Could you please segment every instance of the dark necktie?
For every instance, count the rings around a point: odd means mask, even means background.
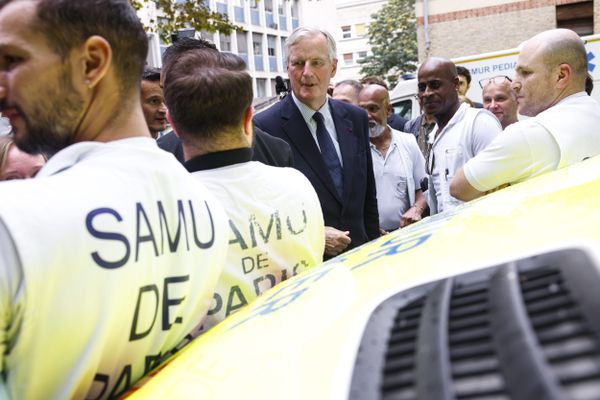
[[[343,196],[343,172],[340,161],[331,138],[325,126],[323,115],[319,112],[315,112],[313,118],[317,124],[317,129],[316,133],[323,160],[328,169],[334,185],[340,196]]]

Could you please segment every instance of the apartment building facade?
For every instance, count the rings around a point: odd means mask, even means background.
[[[415,8],[417,19],[417,31],[419,55],[420,62],[428,56],[438,56],[451,58],[518,47],[522,42],[539,32],[559,27],[572,29],[581,35],[600,33],[600,0],[448,0],[416,0]]]
[[[275,77],[280,76],[287,80],[285,60],[286,56],[284,43],[293,30],[300,25],[300,17],[303,0],[207,0],[210,9],[229,16],[230,21],[241,27],[241,31],[234,31],[230,34],[203,32],[196,33],[196,35],[213,42],[219,50],[232,52],[242,57],[246,62],[253,79],[253,86],[255,97],[268,97],[275,96]],[[153,1],[148,1],[144,8],[139,11],[140,18],[148,26],[152,20],[160,23],[160,10],[157,10]]]
[[[363,59],[371,54],[367,35],[369,26],[372,20],[371,16],[382,8],[388,2],[385,0],[335,0],[336,16],[336,24],[329,29],[336,39],[337,43],[338,65],[338,70],[334,81],[338,82],[347,79],[361,79],[359,60]]]

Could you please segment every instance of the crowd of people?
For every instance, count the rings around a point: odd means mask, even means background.
[[[337,69],[336,44],[331,34],[319,28],[298,27],[285,42],[290,91],[266,111],[254,115],[252,81],[243,59],[201,39],[181,38],[166,50],[161,70],[146,67],[147,37],[137,16],[127,0],[96,0],[84,3],[65,0],[6,1],[0,2],[0,107],[12,133],[0,137],[0,181],[0,205],[0,398],[114,398],[187,343],[280,282],[357,246],[494,190],[600,154],[600,141],[594,130],[600,121],[600,106],[586,94],[587,60],[582,42],[574,32],[560,29],[543,32],[530,39],[519,53],[515,77],[499,76],[481,81],[483,105],[461,100],[472,78],[446,58],[430,57],[418,69],[418,97],[423,114],[408,121],[393,113],[386,83],[378,77],[340,82],[328,93]],[[530,117],[519,122],[517,113]]]

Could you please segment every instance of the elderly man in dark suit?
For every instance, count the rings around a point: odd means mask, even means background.
[[[373,172],[368,130],[368,117],[364,110],[344,102],[328,99],[327,90],[331,79],[335,74],[337,66],[335,41],[329,33],[321,29],[300,27],[293,32],[286,43],[288,57],[287,64],[292,93],[275,105],[255,117],[256,126],[290,144],[294,160],[294,167],[306,175],[318,194],[323,212],[326,226],[326,257],[332,257],[346,250],[360,245],[379,236],[375,182]]]

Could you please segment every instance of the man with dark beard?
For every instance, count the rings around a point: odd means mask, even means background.
[[[175,159],[158,148],[149,133],[140,105],[140,79],[147,52],[147,39],[141,23],[127,0],[36,0],[30,1],[0,1],[0,106],[13,127],[17,146],[29,152],[43,151],[53,155],[35,179],[0,183],[0,398],[116,398],[181,344],[205,315],[224,262],[227,240],[227,221],[223,209],[201,184],[195,181]]]

